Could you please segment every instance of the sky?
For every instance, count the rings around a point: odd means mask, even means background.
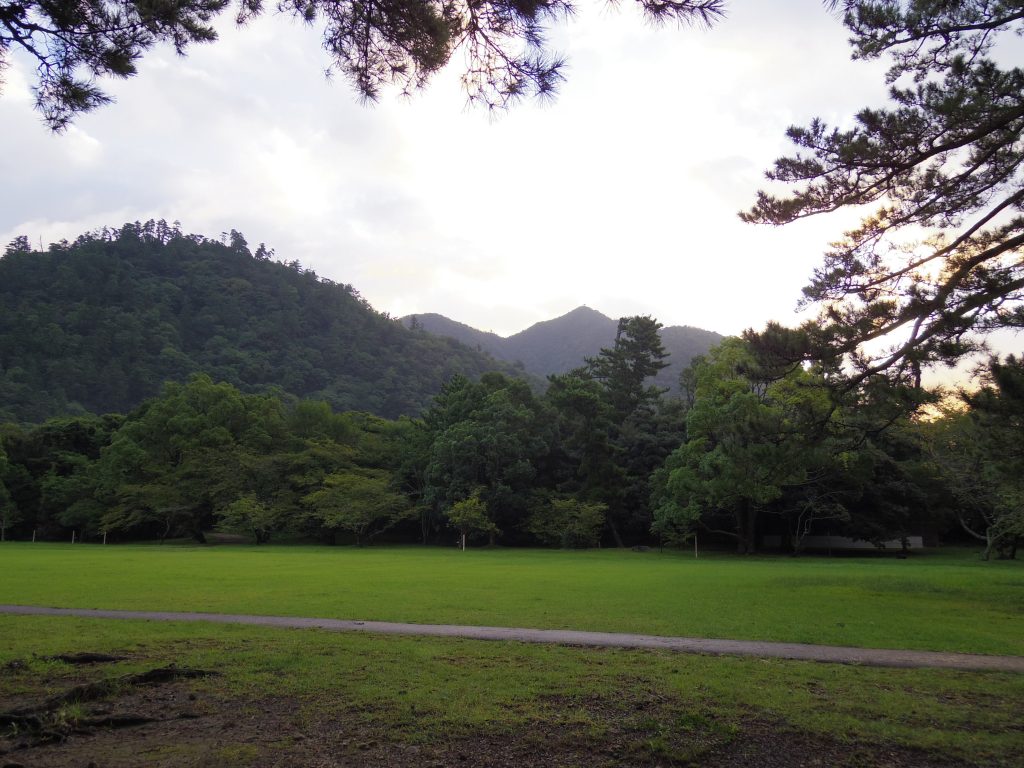
[[[407,99],[386,90],[376,105],[362,104],[346,81],[323,77],[328,61],[316,30],[271,14],[240,30],[225,17],[216,44],[192,47],[185,59],[162,47],[144,56],[137,77],[104,84],[117,103],[80,117],[64,135],[50,134],[32,107],[32,71],[26,59],[14,57],[0,100],[0,131],[6,150],[0,160],[0,246],[21,234],[44,244],[104,226],[162,218],[210,238],[236,228],[254,248],[259,242],[333,280],[354,285],[375,308],[396,316],[433,311],[504,336],[584,304],[614,317],[648,313],[667,325],[692,325],[731,335],[774,319],[791,325],[801,290],[830,242],[856,222],[850,211],[775,228],[743,224],[736,213],[751,204],[773,159],[787,152],[785,128],[818,117],[845,126],[860,107],[884,103],[884,62],[851,62],[845,29],[819,0],[733,1],[726,19],[711,29],[646,25],[633,5],[582,4],[575,18],[552,30],[552,43],[568,57],[567,78],[553,103],[523,102],[498,117],[468,106],[459,85],[461,54],[422,91]]]

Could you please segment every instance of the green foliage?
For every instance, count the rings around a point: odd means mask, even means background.
[[[557,413],[561,439],[557,489],[581,499],[604,504],[608,511],[605,520],[616,545],[623,546],[627,537],[633,540],[646,536],[650,522],[647,487],[649,476],[681,439],[679,413],[662,399],[663,391],[649,382],[665,367],[666,354],[659,335],[660,324],[648,316],[621,317],[614,345],[587,359],[587,366],[551,378],[547,398]]]
[[[405,450],[401,474],[404,484],[420,504],[424,541],[433,517],[478,491],[496,530],[505,530],[505,540],[515,544],[517,535],[530,532],[529,519],[539,497],[569,495],[590,510],[594,504],[608,511],[601,516],[619,545],[625,535],[635,539],[648,535],[647,478],[679,442],[681,414],[677,406],[663,402],[660,390],[648,383],[664,365],[665,354],[658,335],[659,324],[647,316],[620,319],[617,342],[582,367],[549,379],[549,389],[543,399],[537,399],[523,382],[489,372],[476,384],[457,376],[444,386]],[[594,540],[588,522],[598,518],[590,513],[587,524],[569,538],[590,544]]]
[[[633,316],[620,319],[614,346],[610,348],[602,349],[598,356],[587,360],[590,375],[604,386],[607,399],[620,423],[639,410],[653,407],[661,393],[659,389],[646,385],[647,381],[668,365],[665,361],[667,355],[658,332],[663,326],[649,316]]]
[[[433,435],[424,422],[419,420],[403,422],[402,437],[395,472],[396,481],[415,507],[420,523],[421,543],[427,544],[431,534],[439,530],[443,523],[438,504],[429,502],[427,497],[431,490],[428,484],[427,473],[432,449]]]
[[[656,507],[653,531],[670,541],[683,541],[700,521],[715,528],[720,519],[730,520],[740,553],[755,552],[758,521],[761,512],[784,497],[788,490],[807,488],[827,470],[831,457],[826,424],[831,404],[824,382],[798,367],[779,375],[760,368],[745,342],[733,337],[715,349],[696,367],[696,399],[687,416],[687,439],[653,476],[652,500]],[[837,502],[804,493],[800,503],[787,511],[797,517],[797,532],[804,529],[809,519],[846,514]]]
[[[21,516],[13,502],[5,484],[7,477],[11,469],[1,442],[0,445],[0,541],[5,540],[7,529],[19,521]]]
[[[564,0],[527,4],[490,0],[483,4],[400,2],[366,5],[350,1],[292,0],[275,6],[303,23],[323,26],[323,47],[330,57],[328,72],[342,73],[365,99],[376,100],[382,87],[395,84],[405,93],[422,86],[461,49],[467,61],[462,78],[469,99],[492,108],[503,107],[526,95],[550,95],[562,78],[563,59],[549,51],[546,42],[549,25],[572,14],[573,7]],[[226,0],[189,0],[185,2],[124,0],[50,3],[35,1],[0,3],[0,70],[11,49],[24,50],[38,66],[37,107],[52,130],[63,130],[76,115],[112,101],[97,83],[102,77],[130,77],[137,73],[136,61],[156,43],[170,43],[180,55],[193,43],[212,42],[218,37],[212,21],[230,5]],[[668,3],[642,0],[643,11],[649,18],[708,23],[722,16],[722,0],[680,0]],[[235,19],[240,26],[265,11],[262,0],[242,0]]]
[[[162,221],[126,225],[117,230],[105,230],[53,245],[45,253],[13,248],[0,260],[0,421],[40,422],[54,416],[128,411],[157,394],[165,381],[183,381],[198,371],[250,393],[271,392],[324,401],[337,411],[364,410],[390,418],[419,412],[447,380],[458,373],[474,379],[488,369],[513,369],[454,341],[406,330],[400,323],[372,309],[351,286],[329,282],[295,263],[274,263],[261,250],[253,257],[237,232],[229,245],[190,235]]]
[[[102,497],[96,464],[102,450],[123,420],[121,416],[81,416],[52,420],[27,430],[8,424],[0,432],[0,449],[7,453],[7,466],[0,478],[0,484],[6,486],[9,498],[9,508],[17,511],[13,534],[25,536],[36,530],[43,537],[55,536],[62,530],[76,529],[79,538],[100,533],[104,529],[99,519]]]
[[[185,384],[167,383],[160,394],[127,416],[65,418],[26,430],[11,424],[0,427],[0,450],[10,458],[0,462],[0,489],[10,489],[11,503],[1,507],[6,516],[5,535],[24,537],[37,530],[41,538],[65,537],[73,528],[80,539],[112,532],[123,538],[159,538],[186,535],[201,541],[210,528],[249,534],[260,544],[278,533],[332,537],[341,531],[356,536],[360,543],[418,512],[402,488],[399,474],[407,447],[423,432],[422,425],[405,419],[392,421],[361,412],[335,413],[325,402],[299,401],[289,407],[273,396],[244,394],[228,383],[215,383],[206,375],[195,375]]]
[[[1024,69],[1002,67],[992,53],[1000,38],[1019,35],[1023,29],[1019,3],[985,0],[884,0],[841,0],[856,59],[889,58],[890,105],[860,111],[850,129],[831,128],[819,119],[787,131],[797,153],[777,160],[768,178],[791,186],[782,196],[761,191],[746,220],[778,224],[851,206],[872,206],[875,210],[834,246],[804,292],[807,301],[821,305],[819,317],[800,328],[804,355],[838,365],[843,359],[854,365],[859,379],[885,372],[893,378],[919,383],[921,366],[936,362],[951,362],[979,348],[977,335],[1002,327],[1020,327],[1024,319],[1020,300],[1024,282],[1024,219],[1021,215],[1024,186],[1019,172],[1024,114],[1021,105]]]
[[[1010,355],[1006,361],[990,360],[988,383],[976,392],[961,395],[966,408],[950,408],[937,420],[927,426],[926,437],[931,456],[942,472],[945,481],[955,498],[956,516],[965,531],[985,543],[984,559],[994,554],[1001,558],[1013,558],[1024,537],[1024,449],[1020,440],[1024,431],[1024,362]]]
[[[499,527],[507,530],[515,527],[526,517],[537,478],[537,466],[550,450],[550,419],[543,406],[524,382],[489,372],[477,385],[463,378],[455,378],[445,386],[423,418],[431,440],[429,458],[424,474],[424,501],[444,511],[479,490],[495,528],[492,537]]]
[[[559,447],[563,462],[568,465],[563,483],[573,492],[592,498],[614,498],[621,483],[622,473],[616,462],[616,451],[612,441],[615,428],[613,410],[600,383],[591,377],[585,369],[580,368],[563,375],[551,376],[545,398],[557,415],[560,438]]]
[[[265,453],[284,438],[284,422],[280,403],[272,398],[245,396],[228,383],[214,384],[208,376],[196,375],[186,385],[167,383],[161,397],[148,402],[125,422],[103,454],[99,467],[103,485],[113,504],[103,523],[113,529],[131,529],[144,526],[159,529],[162,537],[178,530],[203,540],[203,530],[211,526],[214,512],[245,492],[243,462],[245,455]]]
[[[77,114],[90,111],[113,100],[96,85],[99,77],[131,77],[137,72],[136,61],[156,42],[170,42],[180,54],[192,43],[201,43],[217,39],[211,21],[230,4],[225,0],[189,0],[185,2],[154,0],[144,3],[133,0],[110,3],[93,0],[82,2],[30,2],[3,2],[0,6],[0,70],[5,66],[11,49],[25,51],[37,65],[36,106],[51,130],[63,131]]]
[[[601,503],[587,503],[574,499],[555,499],[545,504],[540,505],[528,519],[527,530],[544,543],[563,548],[589,548],[599,544],[601,532],[606,522],[607,506]]]
[[[259,500],[255,494],[248,493],[236,499],[221,510],[219,514],[218,528],[224,531],[233,532],[243,531],[252,535],[255,543],[260,544],[269,542],[273,531],[281,525],[281,515],[271,506]]]
[[[481,489],[475,489],[471,495],[466,498],[456,502],[447,510],[445,514],[450,524],[460,531],[464,539],[472,534],[486,534],[491,540],[496,535],[501,533],[489,515],[487,503],[481,498]]]
[[[856,450],[846,450],[839,456],[841,473],[832,483],[845,498],[851,512],[840,528],[846,535],[881,546],[887,541],[898,539],[944,524],[943,516],[948,515],[949,505],[946,483],[941,471],[925,456],[921,436],[922,424],[902,416],[882,431],[863,438]]]
[[[304,497],[303,501],[309,508],[312,516],[321,527],[333,531],[343,531],[354,535],[358,547],[362,545],[403,519],[409,518],[413,513],[407,498],[393,489],[391,474],[383,470],[354,469],[327,475],[322,488]]]

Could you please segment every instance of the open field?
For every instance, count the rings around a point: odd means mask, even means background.
[[[1024,675],[864,668],[836,665],[439,639],[349,635],[267,628],[0,616],[0,712],[37,703],[80,682],[108,679],[167,665],[217,672],[217,676],[142,687],[119,687],[98,700],[69,703],[49,713],[48,726],[67,739],[45,745],[27,731],[12,739],[0,739],[0,749],[12,750],[0,760],[31,766],[237,766],[659,766],[903,766],[1018,766],[1024,743],[1019,713],[1024,702]],[[83,651],[114,653],[126,657],[120,662],[85,667],[42,659],[46,655]],[[108,724],[130,716],[136,723],[115,729]]]
[[[578,629],[946,651],[1024,655],[1024,561],[982,563],[967,550],[919,555],[906,560],[883,558],[744,558],[722,555],[697,559],[678,553],[616,551],[470,550],[406,548],[111,546],[6,543],[0,546],[0,603],[78,607],[246,613],[394,621]]]
[[[801,662],[444,639],[346,634],[260,627],[0,615],[0,760],[40,768],[94,764],[103,768],[203,766],[408,766],[686,766],[813,766],[926,768],[1019,766],[1024,749],[1024,678],[1022,674],[885,669]],[[578,552],[396,548],[113,546],[0,544],[0,603],[131,609],[186,610],[585,629],[994,653],[1024,654],[1024,568],[1021,563],[980,563],[966,550],[896,559],[746,558],[610,551]],[[142,685],[125,676],[170,666],[216,674]],[[45,657],[84,652],[115,654],[120,660],[86,667]]]

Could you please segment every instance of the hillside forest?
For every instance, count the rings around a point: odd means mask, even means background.
[[[1024,451],[1018,438],[1024,421],[1024,360],[991,358],[979,389],[933,393],[878,378],[845,379],[838,370],[772,360],[750,336],[727,338],[683,369],[674,395],[653,383],[667,364],[658,321],[646,316],[621,318],[612,344],[541,383],[514,366],[373,311],[351,286],[335,285],[293,263],[279,264],[262,245],[254,254],[237,231],[216,242],[151,222],[93,233],[39,252],[17,239],[0,260],[0,533],[4,538],[117,541],[188,536],[201,542],[213,530],[244,535],[257,544],[284,539],[367,545],[375,541],[555,546],[560,547],[688,545],[694,535],[730,542],[740,554],[759,551],[764,533],[780,534],[783,548],[796,554],[809,533],[823,530],[878,544],[915,534],[967,536],[982,543],[986,557],[1013,557],[1024,534]]]
[[[12,241],[0,263],[0,420],[33,421],[71,414],[124,412],[157,395],[163,382],[202,372],[251,393],[276,387],[292,395],[322,400],[339,410],[365,410],[391,418],[420,411],[447,380],[458,373],[475,379],[487,369],[519,374],[519,369],[447,338],[408,331],[398,322],[372,308],[351,285],[335,284],[294,262],[274,262],[272,252],[261,245],[251,252],[242,234],[232,231],[218,241],[182,233],[176,226],[154,221],[96,232],[50,246],[46,251],[33,251],[24,237]]]

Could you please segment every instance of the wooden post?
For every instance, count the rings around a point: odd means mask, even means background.
[[[694,535],[694,549],[695,559],[698,559],[698,538],[696,532]]]
[[[461,547],[462,551],[465,551],[466,545],[466,534],[463,532],[461,539]]]
[[[32,543],[35,543],[36,539],[36,529],[33,529],[32,536]]]

